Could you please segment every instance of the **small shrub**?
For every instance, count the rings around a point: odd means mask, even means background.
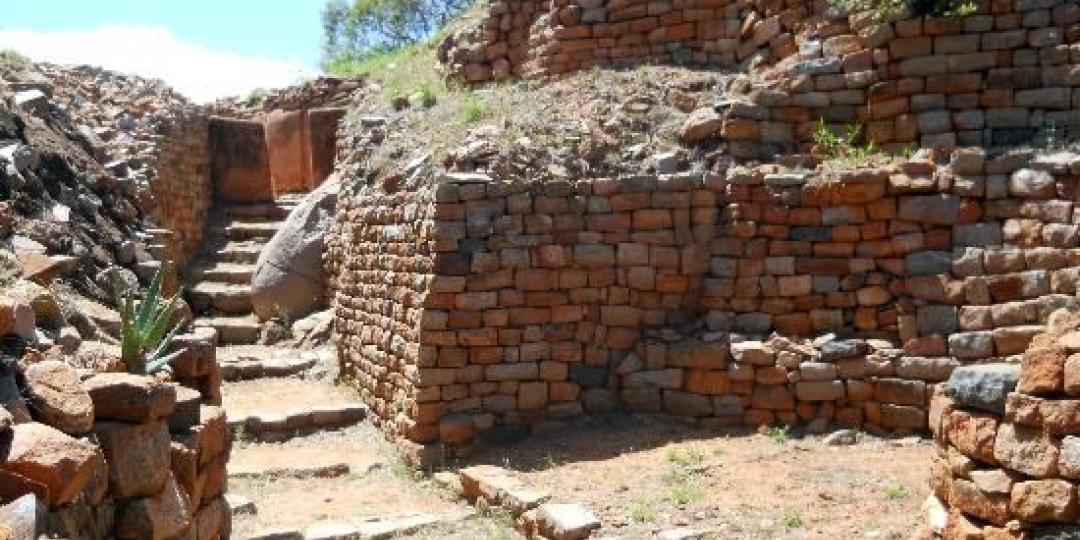
[[[790,529],[801,528],[805,524],[801,515],[793,510],[789,510],[784,513],[782,520],[785,527]]]
[[[28,62],[28,58],[19,53],[13,49],[5,48],[0,50],[0,64],[8,64],[20,66]]]
[[[133,290],[128,290],[117,302],[122,325],[121,340],[121,358],[130,373],[151,375],[168,368],[168,364],[182,352],[165,353],[183,323],[171,324],[180,299],[180,292],[168,300],[162,301],[162,292],[163,270],[159,268],[152,278],[150,285],[136,306]]]
[[[430,108],[436,106],[438,99],[433,86],[429,84],[422,84],[418,91],[419,102],[423,108]]]
[[[767,436],[774,442],[779,444],[783,444],[787,442],[790,428],[790,426],[771,427],[767,432]]]
[[[464,120],[468,123],[474,123],[480,120],[484,117],[485,111],[483,102],[475,96],[470,96],[462,108],[462,113]]]
[[[5,251],[0,251],[0,287],[5,287],[15,282],[21,274],[21,270],[14,255]]]
[[[860,164],[879,151],[874,141],[870,141],[863,145],[858,142],[862,135],[863,129],[862,124],[856,123],[845,126],[840,134],[825,124],[824,119],[820,119],[812,137],[813,141],[820,151],[830,160],[849,162],[854,165]]]
[[[830,4],[848,12],[871,12],[878,21],[909,17],[929,16],[947,18],[961,18],[974,14],[977,10],[977,6],[973,0],[827,0]]]
[[[668,462],[683,467],[689,467],[700,464],[703,461],[704,457],[701,452],[695,449],[690,449],[685,451],[677,449],[673,449],[668,453],[667,458]]]
[[[640,524],[651,522],[656,519],[658,513],[655,507],[650,503],[643,501],[638,501],[631,504],[629,518],[635,523]]]
[[[686,505],[701,499],[704,493],[702,489],[696,485],[687,483],[689,484],[678,485],[671,487],[665,497],[672,503],[676,505]]]
[[[244,99],[244,104],[249,107],[262,107],[268,98],[268,92],[262,88],[256,88],[250,92],[248,96]]]
[[[909,490],[904,486],[900,484],[890,484],[885,487],[884,491],[888,499],[895,501],[906,499],[910,494]]]

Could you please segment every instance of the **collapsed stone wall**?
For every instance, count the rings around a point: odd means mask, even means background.
[[[812,418],[901,429],[925,428],[928,386],[962,363],[1020,354],[1054,308],[1075,307],[1080,231],[1074,213],[1080,159],[1071,154],[1037,158],[1023,152],[987,155],[983,150],[956,151],[947,165],[920,158],[874,169],[844,171],[784,169],[776,165],[730,168],[726,174],[688,174],[525,184],[493,183],[481,174],[448,173],[432,191],[385,193],[375,186],[345,189],[336,227],[328,242],[344,374],[357,380],[380,417],[394,422],[396,432],[417,443],[460,443],[496,423],[523,424],[622,407],[713,419],[705,422],[762,424]],[[772,330],[789,337],[830,334],[882,339],[849,342],[763,339]]]
[[[111,538],[135,540],[177,538],[228,539],[232,521],[223,495],[226,489],[226,468],[231,440],[224,410],[211,404],[220,401],[219,386],[189,374],[216,372],[215,348],[205,346],[206,336],[181,336],[174,347],[182,352],[175,364],[182,382],[200,382],[200,390],[158,378],[124,373],[82,373],[60,361],[45,361],[28,352],[12,369],[7,363],[0,369],[0,517],[0,536],[13,531],[13,538],[57,537],[96,540]]]
[[[202,110],[190,109],[186,113],[173,118],[163,130],[156,158],[156,177],[149,187],[153,203],[150,213],[161,227],[171,230],[169,257],[180,267],[184,266],[198,251],[202,241],[206,220],[212,205],[213,187],[210,172],[210,152],[208,128],[208,118]]]
[[[474,83],[504,79],[512,75],[556,75],[595,67],[625,67],[645,62],[708,65],[730,67],[740,64],[772,63],[797,52],[795,35],[812,13],[812,3],[806,0],[771,1],[691,0],[659,1],[637,0],[503,0],[490,2],[484,18],[476,27],[451,35],[440,48],[440,58],[450,75],[463,81]]]
[[[1048,333],[1037,336],[1019,364],[993,364],[961,368],[932,398],[930,422],[937,448],[930,481],[937,515],[934,524],[946,539],[1020,538],[1067,537],[1076,531],[1080,509],[1077,503],[1077,483],[1080,478],[1080,428],[1076,414],[1080,392],[1080,321],[1074,313],[1055,312]]]
[[[916,18],[883,23],[864,13],[835,18],[801,40],[799,54],[738,84],[718,136],[728,143],[733,156],[759,158],[807,148],[820,121],[836,130],[858,123],[864,126],[864,137],[886,147],[1008,146],[1030,141],[1040,134],[1062,141],[1080,134],[1080,4],[1070,0],[1002,0],[980,3],[979,13],[959,19]]]

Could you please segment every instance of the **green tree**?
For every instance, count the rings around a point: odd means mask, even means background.
[[[447,23],[471,4],[473,0],[330,0],[324,8],[322,15],[322,23],[324,35],[324,68],[332,71],[331,66],[357,61],[371,54],[410,45],[426,38]]]

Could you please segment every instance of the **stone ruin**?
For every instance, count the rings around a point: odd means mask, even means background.
[[[990,364],[955,369],[947,385],[937,390],[931,400],[930,425],[938,449],[930,481],[934,496],[931,513],[948,538],[1018,538],[1025,534],[1035,538],[1067,537],[1074,532],[1078,515],[1076,480],[1080,480],[1080,424],[1077,419],[1080,374],[1080,320],[1075,312],[1057,312],[1051,317],[1047,333],[1037,335],[1019,364]]]
[[[0,507],[0,538],[18,540],[37,537],[38,532],[49,531],[71,538],[107,538],[142,540],[153,538],[228,538],[231,518],[225,501],[226,467],[232,438],[226,426],[225,412],[220,406],[220,377],[212,338],[202,335],[180,336],[173,346],[181,353],[174,365],[176,381],[168,382],[135,374],[79,372],[62,361],[41,359],[40,355],[24,355],[17,371],[0,365],[0,490],[0,500],[14,503]],[[0,324],[0,335],[8,330]]]

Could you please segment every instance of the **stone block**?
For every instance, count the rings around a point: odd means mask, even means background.
[[[956,368],[951,375],[946,386],[946,395],[960,406],[973,408],[1004,415],[1006,399],[1009,393],[1015,389],[1020,376],[1020,367],[1015,364],[985,364],[974,366],[967,366]]]
[[[1039,429],[1007,422],[1000,425],[994,446],[994,459],[1003,466],[1036,478],[1046,478],[1056,474],[1059,455],[1058,442]]]

